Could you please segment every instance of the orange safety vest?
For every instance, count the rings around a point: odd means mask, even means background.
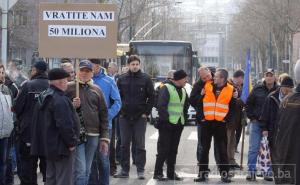
[[[231,100],[233,95],[234,87],[228,83],[227,84],[222,90],[220,94],[217,99],[217,101],[213,90],[213,86],[211,81],[207,82],[204,87],[205,93],[203,101],[203,108],[205,119],[206,120],[212,120],[223,121],[229,111],[229,104]]]

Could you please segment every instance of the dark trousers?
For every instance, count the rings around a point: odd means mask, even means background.
[[[115,160],[119,162],[121,161],[121,139],[119,123],[119,118],[116,118],[116,125],[115,123],[116,131],[115,135],[116,139],[115,154]],[[135,150],[136,150],[134,141],[134,137],[132,137],[132,146],[131,144],[132,160],[135,165]]]
[[[201,137],[202,149],[203,149],[202,154],[200,158],[199,173],[200,177],[201,177],[206,174],[207,174],[208,170],[209,158],[209,149],[210,151],[212,137],[214,137],[214,141],[216,146],[217,152],[219,156],[219,162],[216,162],[219,168],[221,174],[227,175],[229,168],[228,164],[227,149],[227,141],[226,128],[226,124],[222,122],[214,121],[206,121],[202,123],[201,133]]]
[[[197,140],[198,138],[197,149],[196,154],[198,163],[200,163],[200,159],[202,154],[202,150],[201,137],[201,126],[202,126],[201,122],[199,123],[197,123],[197,134],[198,132],[197,137],[198,135]],[[220,160],[220,156],[218,152],[218,147],[217,149],[216,145],[214,141],[214,156],[217,164],[221,163],[219,162]]]
[[[0,140],[0,185],[4,185],[6,184],[5,180],[6,174],[6,168],[7,152],[8,142],[8,138],[3,138],[1,139]]]
[[[120,162],[121,160],[121,141],[120,128],[119,123],[120,125],[119,121],[119,117],[115,118],[117,119],[116,126],[116,161]]]
[[[163,173],[163,166],[165,161],[167,161],[167,176],[171,178],[173,178],[175,170],[176,158],[181,135],[183,128],[183,127],[179,125],[173,126],[170,125],[170,128],[160,128],[159,131],[159,136],[157,144],[157,153],[155,167],[154,175],[162,175]]]
[[[111,135],[110,150],[109,161],[110,159],[110,171],[111,173],[116,171],[117,170],[116,159],[116,126],[117,118],[116,118],[112,120],[112,131]]]
[[[20,158],[21,162],[20,166],[21,170],[20,177],[21,185],[37,185],[37,174],[38,160],[40,160],[40,165],[39,163],[40,170],[43,176],[43,181],[45,181],[46,173],[46,162],[45,158],[41,157],[35,156],[30,155],[30,146],[27,146],[24,142],[20,141],[19,146]]]
[[[46,181],[45,185],[74,185],[73,178],[74,180],[74,169],[75,155],[75,151],[72,151],[68,157],[64,157],[60,159],[56,160],[47,160],[47,170]]]
[[[14,180],[13,165],[13,160],[12,151],[14,144],[14,136],[13,131],[11,135],[8,139],[8,144],[6,158],[7,156],[7,162],[6,175],[6,179],[5,181],[7,185],[12,184],[14,184]]]
[[[130,164],[130,147],[133,137],[133,139],[135,143],[136,153],[135,162],[137,169],[138,172],[144,172],[144,169],[146,161],[145,139],[146,125],[147,121],[146,118],[140,117],[139,119],[135,120],[129,120],[123,117],[120,117],[120,123],[121,147],[121,166],[123,171],[127,173],[129,172]]]

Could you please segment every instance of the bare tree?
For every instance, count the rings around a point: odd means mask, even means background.
[[[244,58],[247,48],[252,48],[256,56],[252,57],[258,59],[258,66],[261,66],[259,72],[263,71],[265,67],[270,66],[272,60],[274,64],[271,66],[277,67],[278,71],[282,71],[286,70],[284,65],[281,61],[284,59],[289,59],[291,64],[289,72],[291,72],[293,61],[291,60],[293,44],[293,35],[299,32],[300,24],[300,12],[298,11],[300,7],[298,0],[263,0],[265,1],[257,0],[247,0],[241,5],[239,14],[237,14],[232,22],[232,31],[229,37],[230,47],[230,51],[233,56],[237,58]]]

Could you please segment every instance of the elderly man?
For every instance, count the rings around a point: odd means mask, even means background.
[[[213,78],[213,74],[208,68],[204,67],[200,67],[198,70],[198,72],[200,79],[194,84],[190,95],[190,100],[189,98],[190,103],[194,108],[195,109],[197,114],[196,116],[197,126],[198,135],[197,154],[197,159],[199,164],[202,149],[201,142],[200,137],[201,139],[201,134],[200,136],[201,130],[201,124],[199,124],[203,117],[199,115],[201,115],[202,109],[201,93],[204,87],[205,83]]]
[[[276,126],[276,123],[278,111],[280,104],[286,96],[292,93],[294,87],[294,83],[292,78],[289,76],[285,76],[281,81],[279,88],[275,91],[269,94],[269,95],[266,99],[264,104],[262,113],[260,119],[264,126],[263,127],[263,135],[268,137],[269,144],[272,149],[272,145],[273,147],[274,130]]]
[[[73,64],[69,62],[66,62],[61,64],[61,68],[65,70],[70,76],[66,79],[68,79],[68,82],[70,82],[74,80],[75,78],[75,72]]]
[[[76,96],[76,87],[75,82],[70,82],[67,89],[66,94],[69,98],[73,100],[73,104],[79,114],[82,114],[83,121],[81,123],[82,128],[85,128],[86,132],[86,139],[82,139],[80,144],[78,145],[75,156],[75,185],[86,185],[88,182],[91,167],[95,152],[99,143],[100,150],[104,156],[108,154],[109,135],[108,124],[108,112],[104,96],[101,90],[97,86],[93,84],[92,80],[93,72],[93,67],[92,63],[88,60],[82,60],[79,65],[79,70],[77,79],[79,83],[79,97]]]
[[[31,153],[34,155],[45,155],[47,162],[47,168],[46,172],[47,174],[46,185],[73,185],[73,176],[75,152],[75,148],[77,144],[79,132],[79,127],[77,115],[69,98],[65,96],[64,92],[67,90],[67,86],[69,74],[61,68],[55,68],[50,70],[48,74],[49,75],[50,87],[38,96],[38,100],[33,113],[33,129],[34,133],[32,137],[32,142]]]
[[[300,116],[299,111],[300,113],[300,63],[299,60],[295,66],[294,72],[296,83],[296,88],[294,92],[286,97],[282,102],[278,114],[276,135],[274,139],[274,147],[272,156],[273,158],[273,167],[275,180],[276,184],[298,184],[300,181],[300,171],[295,168],[300,167],[300,158],[299,153],[300,143],[298,142],[300,139],[300,129],[299,124]],[[288,175],[281,175],[286,174]]]

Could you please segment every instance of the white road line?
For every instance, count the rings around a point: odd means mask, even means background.
[[[178,172],[178,175],[181,177],[190,179],[188,178],[191,178],[192,179],[197,177],[197,174],[188,173],[182,172]],[[233,183],[236,180],[246,179],[246,175],[234,175],[236,176],[232,177]],[[160,184],[160,183],[152,178],[150,179],[149,180],[146,185],[155,185]],[[211,179],[220,179],[220,175],[209,175],[208,178]]]
[[[198,136],[197,131],[192,131],[189,136],[188,139],[188,140],[192,140],[197,141],[198,140]]]
[[[157,130],[154,134],[149,137],[149,139],[153,140],[157,140],[158,138],[158,132]]]

